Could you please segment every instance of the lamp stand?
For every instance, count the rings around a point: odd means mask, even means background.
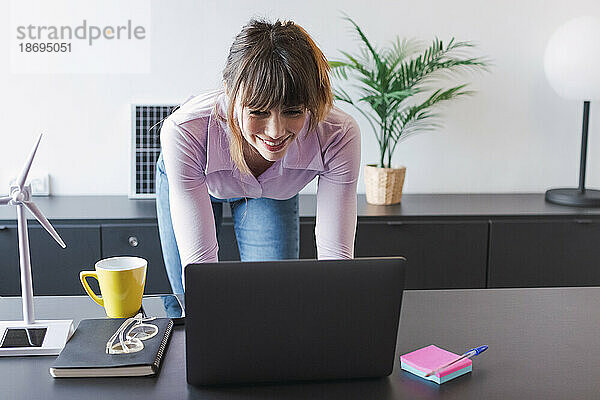
[[[581,207],[600,207],[600,190],[588,189],[585,188],[586,161],[587,149],[589,117],[590,101],[584,101],[583,122],[581,148],[579,188],[567,188],[551,189],[547,191],[545,197],[546,201],[557,204],[562,205]]]

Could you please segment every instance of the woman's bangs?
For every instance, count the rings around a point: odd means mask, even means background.
[[[243,83],[242,98],[242,104],[245,106],[255,110],[268,110],[275,107],[284,108],[288,108],[298,106],[306,106],[308,99],[306,88],[300,85],[301,79],[298,77],[293,78],[283,65],[283,63],[275,61],[261,67],[260,62],[248,75],[248,79]]]

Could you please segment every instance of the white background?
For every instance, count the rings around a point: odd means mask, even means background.
[[[405,189],[406,193],[467,193],[542,192],[550,187],[577,186],[583,104],[562,99],[550,87],[543,72],[543,56],[547,40],[555,29],[570,18],[583,15],[600,16],[600,4],[597,0],[547,1],[480,1],[476,0],[434,1],[349,0],[341,2],[308,0],[298,1],[208,1],[180,0],[176,1],[151,1],[151,73],[144,74],[10,74],[9,3],[0,2],[0,55],[0,118],[0,192],[6,192],[9,177],[18,173],[39,131],[45,134],[33,167],[51,174],[52,193],[62,195],[127,194],[129,189],[130,103],[180,102],[189,96],[218,86],[230,44],[243,25],[254,15],[294,20],[308,30],[330,60],[339,58],[338,49],[353,51],[358,43],[346,22],[340,19],[342,10],[354,18],[374,43],[385,45],[397,35],[429,41],[435,37],[477,41],[479,53],[493,59],[495,65],[490,74],[477,74],[467,78],[478,92],[475,96],[459,100],[444,108],[445,125],[443,129],[413,137],[399,146],[394,162],[408,167]],[[588,187],[600,187],[600,107],[592,102],[588,162]],[[362,127],[363,163],[376,162],[378,149],[369,125],[350,108],[342,105],[343,109],[354,114]],[[94,15],[97,2],[88,1],[89,14]],[[303,191],[309,193],[316,191],[314,182]],[[364,192],[362,173],[358,192]]]

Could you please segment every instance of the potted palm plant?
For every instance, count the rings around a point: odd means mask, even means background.
[[[468,70],[487,70],[488,62],[485,58],[467,56],[465,50],[475,46],[470,42],[460,42],[453,38],[446,44],[436,38],[431,45],[423,51],[419,42],[414,39],[396,39],[390,46],[379,50],[372,45],[358,25],[350,17],[345,17],[353,26],[361,42],[361,46],[357,54],[340,51],[344,59],[339,61],[330,61],[329,64],[335,77],[340,79],[353,81],[360,98],[353,100],[347,91],[339,87],[334,88],[335,99],[351,104],[363,115],[371,126],[379,146],[380,158],[378,164],[367,164],[364,170],[367,202],[373,204],[395,204],[401,202],[402,188],[406,171],[405,167],[392,168],[392,157],[398,143],[414,134],[440,127],[438,116],[435,112],[436,106],[443,102],[474,93],[466,88],[468,84],[462,84],[445,88],[435,88],[434,84],[453,73]]]

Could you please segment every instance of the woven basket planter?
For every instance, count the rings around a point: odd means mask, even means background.
[[[394,168],[380,168],[375,166],[375,164],[369,164],[364,167],[364,173],[366,189],[366,199],[369,204],[380,205],[387,205],[396,204],[401,202],[403,184],[405,179],[406,167]]]

